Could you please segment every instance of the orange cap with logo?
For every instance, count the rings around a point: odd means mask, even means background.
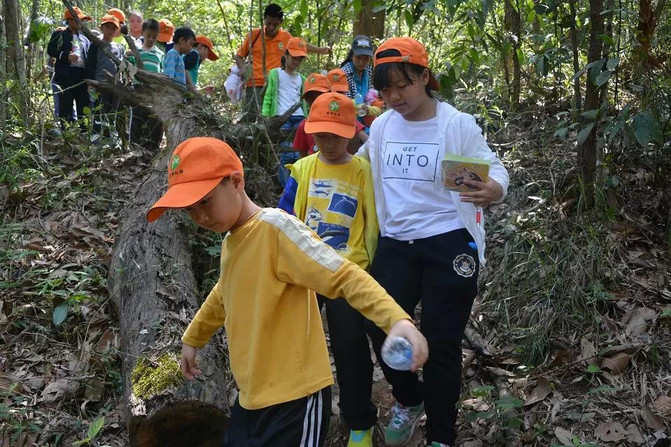
[[[168,208],[184,208],[195,204],[211,191],[225,178],[236,172],[243,173],[243,166],[241,160],[229,145],[223,141],[212,137],[193,137],[182,142],[175,149],[170,159],[168,169],[168,189],[162,197],[151,207],[146,216],[148,221],[152,222],[159,218]]]
[[[126,21],[126,17],[123,11],[117,8],[112,8],[108,10],[106,14],[115,16],[118,20],[120,24],[124,24]]]
[[[307,56],[307,44],[302,38],[293,37],[288,40],[287,46],[287,50],[291,56],[296,57]]]
[[[330,91],[330,84],[327,77],[319,73],[313,73],[308,75],[304,83],[303,88],[303,96],[307,93],[312,91],[316,92],[325,93]]]
[[[213,46],[213,42],[207,37],[203,35],[198,35],[196,38],[196,42],[205,46],[208,48],[208,54],[207,58],[210,60],[214,61],[218,60],[219,56],[214,52]]]
[[[313,102],[304,129],[307,134],[320,133],[331,133],[349,139],[354,136],[356,129],[356,112],[354,102],[352,99],[342,94],[334,92],[329,92],[321,95]]]
[[[375,52],[374,61],[374,67],[386,63],[408,63],[420,66],[429,69],[429,81],[428,85],[432,90],[439,90],[439,85],[437,81],[430,72],[428,61],[428,54],[425,48],[421,43],[414,39],[409,37],[400,37],[398,38],[391,38],[382,43]]]
[[[72,7],[80,21],[89,21],[93,19],[90,16],[86,15],[77,7]],[[73,19],[73,17],[69,9],[66,9],[64,13],[64,19],[67,20]]]
[[[159,22],[159,33],[157,39],[159,42],[166,43],[170,42],[172,40],[175,28],[171,21],[167,19],[160,19]]]
[[[349,86],[347,81],[347,77],[344,71],[339,68],[337,68],[330,71],[326,75],[330,83],[330,87],[331,91],[345,94],[349,92]]]
[[[117,29],[120,29],[120,24],[118,19],[115,15],[107,14],[102,17],[101,22],[101,28],[103,24],[110,23],[114,25]]]

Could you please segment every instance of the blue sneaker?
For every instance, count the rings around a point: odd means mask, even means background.
[[[391,418],[384,432],[385,443],[390,446],[396,446],[404,444],[411,438],[419,421],[424,413],[424,403],[411,407],[406,407],[396,402],[391,409]]]

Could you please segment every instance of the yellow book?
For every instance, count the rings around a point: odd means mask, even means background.
[[[473,191],[475,188],[470,187],[463,183],[464,179],[483,182],[487,182],[490,164],[489,162],[481,159],[464,157],[448,153],[442,161],[442,171],[443,183],[446,188],[453,191],[462,192],[466,192]]]

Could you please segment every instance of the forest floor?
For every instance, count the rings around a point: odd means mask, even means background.
[[[459,446],[671,446],[671,264],[662,214],[665,197],[650,193],[651,173],[644,168],[633,167],[619,172],[620,187],[605,191],[597,211],[581,214],[574,197],[575,155],[571,144],[553,137],[549,117],[530,114],[489,133],[489,141],[502,155],[512,177],[508,199],[488,212],[488,260],[464,345],[464,383],[459,425]],[[122,415],[118,317],[105,289],[109,262],[121,211],[151,163],[151,155],[138,148],[123,152],[111,139],[90,144],[81,136],[42,140],[40,136],[17,134],[6,137],[3,146],[16,148],[5,169],[13,172],[8,186],[0,186],[0,327],[0,447],[69,445],[92,438],[91,445],[122,446],[128,443]],[[392,402],[389,387],[376,367],[374,397],[379,409],[378,442]],[[328,446],[345,446],[347,434],[334,422]],[[423,422],[408,447],[423,446]],[[334,411],[337,415],[337,391],[334,395]]]

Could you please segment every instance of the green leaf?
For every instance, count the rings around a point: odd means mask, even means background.
[[[55,308],[52,316],[52,320],[55,326],[58,326],[64,322],[67,317],[68,313],[69,307],[68,303],[62,303]]]
[[[609,58],[607,61],[606,66],[607,70],[614,71],[617,66],[618,66],[620,61],[619,58]]]
[[[353,0],[353,6],[355,15],[358,15],[360,12],[362,7],[362,3],[361,0]]]
[[[601,372],[601,370],[597,365],[593,364],[589,364],[587,368],[587,372],[595,374]]]
[[[671,307],[667,307],[669,308],[664,309],[661,315],[662,318],[671,318]]]
[[[596,122],[592,122],[587,125],[587,126],[580,130],[577,136],[577,141],[578,145],[582,145],[588,137],[593,128]]]
[[[554,136],[562,139],[566,138],[566,137],[568,134],[569,128],[567,127],[564,127],[557,129],[554,134]]]
[[[661,136],[661,132],[659,128],[659,124],[652,114],[646,111],[643,111],[634,116],[633,121],[633,131],[636,139],[641,146],[645,146],[652,141],[658,141]]]
[[[87,434],[90,439],[93,440],[102,428],[104,424],[104,416],[100,416],[94,420],[89,426],[88,432]]]
[[[407,28],[412,28],[414,24],[414,18],[410,10],[408,9],[407,8],[404,12],[404,17],[406,24],[409,27]]]
[[[599,109],[593,109],[581,113],[581,117],[582,116],[591,121],[595,121],[598,115],[599,111]]]
[[[613,72],[611,71],[606,70],[599,73],[594,80],[594,84],[598,87],[602,87],[608,81],[611,76]]]
[[[507,396],[503,398],[495,401],[495,404],[497,408],[504,410],[519,408],[523,406],[523,401],[513,396]]]

